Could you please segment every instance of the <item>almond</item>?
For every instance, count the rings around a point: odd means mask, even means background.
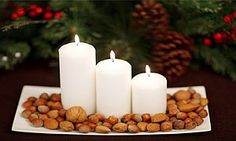
[[[174,95],[175,99],[178,101],[182,100],[186,100],[190,99],[191,95],[192,94],[188,91],[184,90],[181,90],[177,91]]]
[[[111,128],[116,132],[122,133],[127,131],[127,126],[128,128],[127,124],[123,123],[118,123],[116,124]]]
[[[200,106],[198,104],[194,104],[190,103],[189,104],[179,105],[178,107],[180,111],[185,112],[190,112],[194,110]]]
[[[95,131],[95,132],[100,133],[108,133],[112,131],[108,128],[108,127],[100,125],[101,126],[96,126]]]

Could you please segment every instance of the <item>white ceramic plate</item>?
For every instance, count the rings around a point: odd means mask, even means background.
[[[12,127],[12,131],[21,132],[31,133],[52,134],[56,134],[77,135],[92,135],[113,136],[121,136],[142,135],[161,135],[166,134],[164,135],[171,134],[176,134],[191,133],[206,132],[211,131],[210,117],[208,115],[204,120],[204,121],[202,125],[198,126],[194,129],[190,130],[173,130],[169,132],[155,132],[151,133],[147,132],[133,133],[116,133],[112,132],[108,134],[103,134],[91,132],[92,133],[79,133],[75,131],[71,132],[66,132],[59,130],[51,130],[41,127],[36,128],[36,127],[31,126],[31,124],[25,119],[21,116],[21,112],[24,110],[22,106],[22,104],[29,96],[33,96],[38,97],[42,92],[53,93],[58,93],[60,92],[60,88],[56,87],[33,86],[24,86],[21,94],[20,98],[15,115],[15,116]],[[205,88],[204,86],[191,86],[204,97],[206,97],[206,93]],[[167,92],[171,94],[172,94],[178,90],[183,89],[187,89],[187,87],[177,87],[175,88],[168,88]],[[206,107],[206,109],[209,113],[208,107]]]

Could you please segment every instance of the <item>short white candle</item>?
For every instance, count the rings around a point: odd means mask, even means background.
[[[94,113],[95,111],[95,68],[96,64],[95,49],[93,46],[86,43],[80,42],[78,35],[75,35],[75,42],[69,43],[65,45],[62,46],[59,50],[60,75],[60,80],[62,99],[62,103],[65,109],[67,109],[73,106],[77,105],[81,106],[85,109],[88,114]]]
[[[135,76],[132,80],[132,112],[135,113],[141,114],[146,113],[154,114],[159,113],[165,113],[166,111],[167,95],[166,97],[167,85],[167,81],[165,77],[159,74],[150,72],[150,68],[147,64],[146,69],[146,73],[142,73]]]
[[[131,65],[126,61],[118,59],[115,59],[115,54],[112,50],[110,54],[110,59],[107,59],[102,61],[97,64],[96,69],[96,106],[97,112],[102,114],[106,116],[115,115],[113,116],[119,117],[123,116],[123,115],[131,112],[131,80],[132,74]]]

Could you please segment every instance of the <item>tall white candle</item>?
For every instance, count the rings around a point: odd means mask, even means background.
[[[110,59],[107,59],[102,61],[97,64],[96,69],[96,108],[97,112],[105,115],[106,116],[113,115],[117,117],[119,117],[123,116],[123,115],[131,112],[131,73],[132,75],[131,65],[126,61],[118,59],[115,59],[115,55],[113,51],[111,51],[110,55]]]
[[[86,43],[80,42],[78,35],[75,35],[75,42],[69,43],[67,44],[62,46],[59,50],[60,75],[60,80],[62,99],[62,103],[65,109],[69,108],[72,106],[79,105],[83,107],[89,115],[90,114],[95,112],[95,68],[96,64],[95,49],[93,46]]]
[[[146,69],[146,73],[142,73],[135,76],[132,80],[132,112],[141,114],[146,113],[154,114],[157,113],[165,113],[166,111],[167,96],[166,95],[167,85],[167,81],[165,77],[159,74],[150,72],[150,68],[147,64]]]

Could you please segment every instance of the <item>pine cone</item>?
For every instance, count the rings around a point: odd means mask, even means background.
[[[158,33],[153,37],[156,39],[153,47],[151,50],[151,57],[152,67],[155,71],[160,73],[167,77],[168,80],[172,80],[175,79],[183,74],[186,70],[191,60],[192,56],[191,54],[193,50],[193,43],[191,39],[185,37],[179,33],[177,32],[172,31],[169,31],[165,32]]]
[[[154,0],[143,0],[141,4],[136,4],[135,6],[135,10],[132,14],[132,15],[134,18],[134,25],[143,30],[149,34],[152,34],[160,31],[164,31],[168,29],[169,25],[168,15],[164,7],[159,3]]]

